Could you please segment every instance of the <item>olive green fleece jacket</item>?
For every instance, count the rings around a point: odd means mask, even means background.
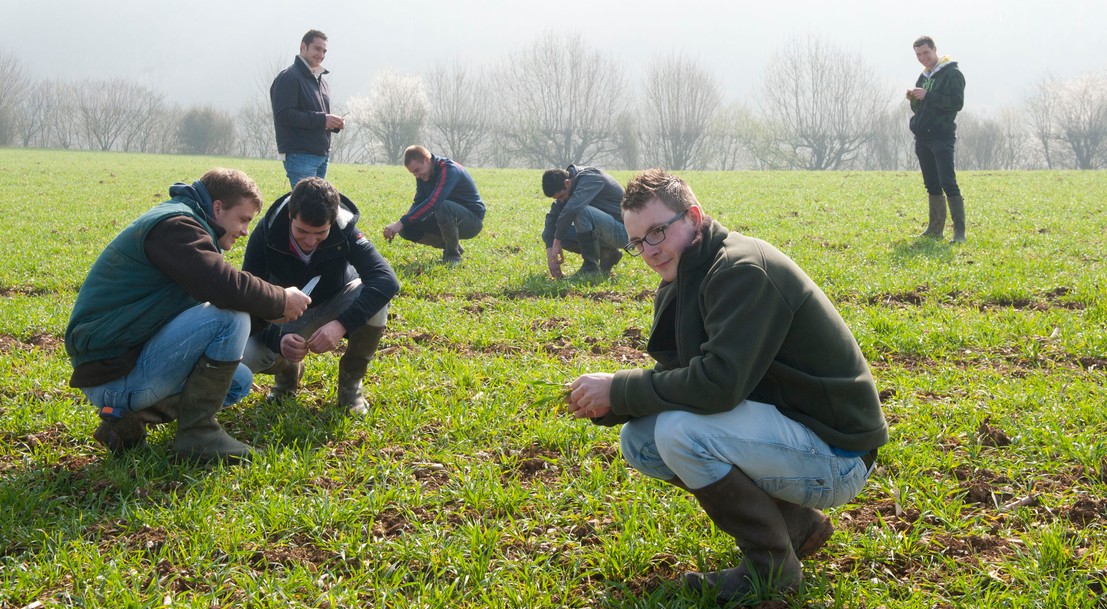
[[[870,370],[853,335],[825,294],[791,259],[766,242],[728,230],[710,219],[700,238],[680,257],[676,281],[661,284],[655,297],[655,314],[647,352],[658,362],[654,368],[617,371],[611,385],[611,414],[595,421],[600,424],[612,424],[669,410],[708,414],[729,411],[746,399],[772,404],[784,415],[805,425],[831,446],[853,451],[869,451],[888,442],[888,430]]]

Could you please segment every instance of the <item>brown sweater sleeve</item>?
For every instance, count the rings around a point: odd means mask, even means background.
[[[283,289],[237,269],[226,260],[204,228],[192,218],[185,216],[175,216],[159,222],[149,233],[144,244],[145,253],[152,264],[185,289],[192,297],[201,302],[209,302],[222,309],[242,311],[262,319],[278,319],[284,314],[285,294]]]

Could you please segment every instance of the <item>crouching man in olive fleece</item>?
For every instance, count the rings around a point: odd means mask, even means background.
[[[722,602],[795,589],[804,581],[799,558],[814,553],[829,539],[833,526],[820,510],[849,502],[860,492],[872,470],[877,448],[888,441],[888,431],[872,376],[856,340],[828,298],[791,259],[766,242],[730,231],[707,216],[686,182],[661,170],[649,170],[630,181],[622,205],[630,255],[637,255],[660,276],[648,352],[657,362],[654,368],[582,375],[572,383],[569,411],[603,426],[621,423],[621,453],[637,471],[689,490],[718,529],[733,537],[744,555],[739,565],[713,572],[684,574],[688,587],[712,592]]]

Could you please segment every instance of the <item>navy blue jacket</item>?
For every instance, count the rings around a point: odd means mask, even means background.
[[[317,80],[304,60],[297,55],[292,65],[280,72],[271,85],[270,93],[278,151],[283,154],[298,153],[321,155],[329,155],[331,132],[325,128],[326,114],[330,114],[330,98],[328,85],[321,75]]]
[[[400,285],[392,267],[355,225],[360,216],[357,207],[342,194],[338,216],[327,238],[316,247],[309,263],[305,264],[293,248],[286,194],[273,203],[251,234],[244,255],[243,270],[279,286],[303,288],[312,277],[320,276],[320,281],[311,294],[313,308],[340,293],[348,282],[360,276],[362,288],[359,298],[336,318],[346,329],[348,334],[360,328],[398,293]],[[270,325],[264,328],[263,342],[272,350],[278,352],[281,335],[277,326]]]
[[[405,227],[429,219],[429,214],[439,202],[449,200],[461,205],[483,219],[486,209],[472,177],[463,166],[447,158],[431,155],[432,173],[428,182],[416,178],[416,191],[413,203],[409,210],[400,220]]]

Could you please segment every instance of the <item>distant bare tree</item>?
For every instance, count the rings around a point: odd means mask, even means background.
[[[1061,86],[1058,80],[1048,74],[1037,86],[1026,102],[1026,112],[1029,117],[1034,137],[1039,145],[1047,168],[1053,170],[1055,163],[1053,146],[1054,140],[1054,110],[1057,100],[1057,90]]]
[[[701,162],[712,122],[721,102],[721,94],[717,80],[709,71],[693,60],[680,55],[673,55],[656,59],[649,65],[645,79],[644,110],[644,131],[648,149],[648,161],[672,170],[695,168]]]
[[[16,131],[17,143],[24,148],[31,147],[48,147],[49,130],[53,120],[58,111],[60,100],[57,94],[57,83],[50,81],[39,81],[29,88],[19,104],[14,123]]]
[[[804,41],[796,40],[774,55],[767,65],[761,91],[761,113],[772,129],[773,146],[769,151],[776,154],[773,164],[792,169],[831,170],[849,168],[857,155],[872,136],[871,121],[887,109],[891,98],[890,93],[878,83],[871,69],[864,63],[859,54],[851,54],[824,44],[818,37],[810,36]]]
[[[914,150],[914,137],[908,126],[911,113],[909,105],[905,99],[900,103],[891,105],[876,116],[871,117],[871,137],[856,158],[855,163],[860,169],[871,170],[894,170],[917,169],[918,165]]]
[[[505,62],[493,75],[501,106],[498,130],[512,152],[530,167],[564,167],[571,163],[584,164],[602,163],[616,152],[618,131],[616,122],[626,106],[626,81],[616,62],[588,46],[579,34],[561,35],[548,31],[543,37]]]
[[[155,123],[165,116],[164,94],[138,85],[131,86],[129,119],[121,133],[119,142],[121,150],[146,152],[151,150],[154,143],[151,136],[156,132]]]
[[[49,128],[48,145],[66,149],[82,148],[81,136],[82,128],[82,120],[80,115],[77,86],[71,83],[59,81],[55,81],[54,91],[57,107]]]
[[[244,104],[239,110],[236,116],[238,131],[238,146],[239,154],[246,157],[265,158],[277,158],[277,152],[271,104],[266,100],[258,98]]]
[[[722,107],[717,113],[708,132],[707,144],[711,152],[706,168],[725,171],[754,168],[756,164],[756,159],[752,152],[757,130],[759,129],[758,120],[747,106],[740,102],[733,102]]]
[[[286,60],[281,56],[274,55],[261,62],[255,73],[250,100],[241,106],[236,114],[237,148],[242,156],[261,158],[277,158],[278,154],[275,137],[275,128],[272,113],[270,90],[273,79],[286,65]]]
[[[1000,124],[996,121],[967,112],[961,112],[957,119],[957,163],[958,167],[968,170],[997,169],[1005,146],[1003,129]]]
[[[358,134],[365,131],[364,127],[358,125],[354,120],[347,120],[345,129],[331,135],[331,147],[329,156],[332,163],[361,163],[374,162],[376,157],[367,153],[362,140],[366,138]],[[342,116],[349,114],[348,110],[343,106],[332,104],[332,113]]]
[[[183,113],[178,124],[177,137],[180,152],[188,154],[203,155],[227,155],[234,149],[235,125],[231,116],[210,106],[190,107]]]
[[[160,100],[162,94],[154,92],[136,83],[121,79],[106,80],[89,80],[78,82],[76,99],[82,134],[88,147],[104,151],[123,148],[135,130],[135,124],[144,124],[159,105],[152,100]]]
[[[387,70],[378,74],[372,85],[370,98],[352,98],[349,103],[350,113],[360,129],[360,136],[367,138],[366,147],[377,147],[386,163],[394,165],[402,164],[402,152],[407,146],[418,143],[428,111],[429,104],[420,77],[412,75],[403,75]]]
[[[1035,95],[1028,101],[1028,111],[1032,118],[1036,135],[1043,148],[1049,166],[1053,167],[1061,156],[1067,160],[1066,164],[1078,169],[1094,169],[1107,167],[1107,77],[1102,73],[1088,73],[1063,82],[1048,75],[1039,85]]]
[[[641,128],[639,119],[635,114],[629,111],[625,111],[618,116],[615,123],[617,152],[613,159],[617,166],[612,168],[633,169],[642,168],[641,133]]]
[[[33,84],[32,79],[26,74],[18,57],[14,51],[0,49],[0,145],[6,145],[17,133],[16,117],[17,109]]]
[[[996,119],[1003,133],[1004,146],[1000,160],[1000,165],[996,168],[1007,170],[1041,168],[1041,164],[1032,151],[1033,149],[1031,138],[1025,119],[1025,114],[1018,108],[1004,108],[999,111]]]
[[[470,163],[486,135],[491,123],[491,99],[488,78],[459,61],[448,67],[440,65],[435,67],[427,78],[426,87],[429,104],[429,114],[427,123],[428,135],[430,145],[452,159],[463,164]]]
[[[1098,169],[1107,165],[1107,104],[1107,81],[1102,74],[1089,73],[1068,81],[1061,90],[1054,114],[1057,124],[1056,134],[1071,153],[1077,169]]]

